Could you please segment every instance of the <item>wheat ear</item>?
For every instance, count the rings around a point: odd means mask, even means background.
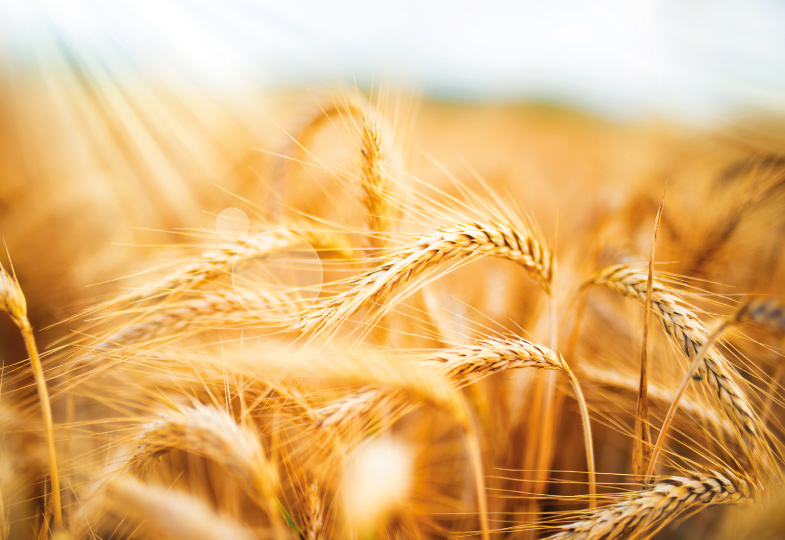
[[[725,357],[715,348],[709,348],[697,368],[695,379],[705,380],[719,401],[725,414],[738,429],[743,439],[749,444],[752,458],[759,453],[763,456],[766,452],[765,439],[760,430],[761,423],[751,406],[746,394],[736,381],[737,376]],[[651,307],[659,315],[660,321],[665,331],[684,353],[688,360],[695,359],[701,348],[709,340],[709,332],[694,313],[684,305],[683,301],[673,292],[655,280],[652,286]],[[605,286],[625,296],[645,303],[647,280],[647,273],[631,265],[618,265],[604,269],[586,284],[596,284]]]
[[[375,110],[371,109],[368,113],[362,115],[362,128],[360,152],[361,156],[361,185],[364,194],[363,203],[367,211],[370,229],[376,233],[385,233],[389,231],[391,222],[390,217],[393,213],[389,197],[389,190],[395,185],[391,181],[390,166],[387,162],[388,155],[393,149],[384,145],[382,140],[388,140],[390,135],[383,136],[387,124],[380,120]],[[383,247],[384,239],[376,235],[371,238],[372,247],[378,248]]]
[[[393,143],[392,131],[381,113],[365,100],[358,98],[341,103],[337,102],[320,108],[309,116],[294,129],[278,163],[282,166],[275,174],[277,184],[280,192],[287,178],[288,164],[299,161],[297,157],[298,150],[305,150],[309,139],[313,135],[327,122],[336,117],[348,116],[360,119],[360,143],[360,186],[363,192],[362,202],[367,214],[368,226],[372,232],[381,234],[371,236],[371,242],[374,248],[381,248],[384,243],[383,233],[389,232],[393,213],[389,195],[396,185],[392,177],[395,165],[403,162],[398,146]]]
[[[775,299],[753,299],[742,306],[732,318],[726,320],[712,333],[701,347],[694,359],[673,399],[665,418],[652,454],[652,459],[646,473],[648,479],[652,476],[657,459],[666,439],[668,431],[677,411],[683,395],[692,377],[713,345],[720,337],[723,332],[732,325],[747,322],[752,322],[766,327],[774,331],[781,333],[785,332],[785,312],[781,304]]]
[[[463,430],[468,455],[473,469],[482,540],[489,540],[488,514],[485,481],[477,432],[469,408],[464,399],[451,382],[439,373],[415,363],[394,362],[390,358],[357,356],[342,354],[331,357],[327,360],[306,355],[302,358],[291,357],[282,376],[298,379],[307,377],[362,386],[375,386],[400,391],[422,402],[431,404],[447,412]]]
[[[269,462],[257,436],[247,428],[238,424],[225,410],[198,404],[188,408],[184,408],[175,413],[167,413],[159,420],[149,425],[138,437],[138,447],[129,461],[129,471],[139,474],[144,472],[155,458],[174,449],[195,453],[222,464],[246,486],[251,496],[263,502],[277,530],[281,530],[275,499],[279,486],[279,478],[276,468]]]
[[[658,530],[669,520],[688,510],[698,510],[707,506],[723,503],[736,503],[752,497],[752,485],[744,478],[728,472],[713,472],[704,474],[692,474],[688,476],[674,476],[666,478],[646,489],[624,496],[622,500],[609,506],[599,508],[584,515],[583,520],[563,526],[562,531],[547,538],[551,540],[617,540],[633,537],[651,529]]]
[[[292,249],[305,244],[315,249],[335,251],[348,258],[353,257],[351,247],[339,237],[329,232],[304,228],[273,229],[241,241],[228,242],[203,251],[200,257],[184,264],[179,265],[152,284],[148,284],[121,300],[136,302],[152,298],[161,299],[193,288],[201,283],[229,273],[236,262],[262,258],[287,249]]]
[[[578,403],[583,427],[590,495],[590,505],[594,506],[596,499],[596,474],[591,426],[587,404],[578,380],[563,359],[551,350],[541,345],[519,338],[512,340],[486,339],[475,345],[461,348],[438,351],[428,358],[428,363],[441,363],[439,367],[445,371],[447,375],[455,380],[461,380],[467,377],[484,375],[504,370],[530,367],[541,369],[562,371],[572,386]]]
[[[62,509],[53,424],[50,400],[45,376],[38,352],[33,330],[27,315],[27,305],[25,297],[18,281],[7,274],[0,265],[0,311],[6,311],[14,323],[20,330],[29,356],[39,398],[43,421],[46,440],[51,488],[53,523],[55,530],[62,529]]]
[[[303,240],[288,231],[273,230],[261,236],[252,237],[246,241],[229,242],[203,251],[199,258],[185,264],[180,265],[153,284],[146,286],[132,295],[126,300],[135,301],[156,297],[164,297],[180,291],[188,290],[201,282],[230,271],[235,261],[242,255],[243,259],[261,258],[276,252],[296,245]]]
[[[248,318],[258,323],[263,321],[249,312],[249,308],[255,310],[269,310],[271,314],[270,323],[280,315],[288,315],[295,311],[297,301],[280,292],[270,292],[259,289],[250,294],[233,290],[198,293],[193,297],[173,305],[161,308],[155,307],[145,312],[145,316],[136,322],[123,328],[100,342],[95,348],[100,349],[107,349],[156,340],[177,334],[207,327],[213,327]]]
[[[308,487],[306,494],[307,500],[307,514],[301,537],[304,540],[320,540],[323,538],[324,520],[324,511],[318,482],[312,482]]]
[[[755,298],[743,304],[732,319],[732,324],[737,324],[746,322],[750,322],[764,327],[778,334],[785,334],[785,303],[781,300],[777,298]]]
[[[360,309],[363,305],[404,286],[443,263],[471,257],[490,255],[511,260],[521,264],[530,276],[537,280],[549,294],[552,277],[552,261],[549,253],[534,233],[527,230],[518,230],[505,223],[481,223],[477,222],[443,229],[431,234],[419,237],[415,242],[390,256],[378,266],[349,281],[350,289],[315,304],[289,329],[302,332],[325,331],[336,327],[345,319]]]

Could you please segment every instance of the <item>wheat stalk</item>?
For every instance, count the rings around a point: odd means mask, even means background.
[[[540,283],[549,294],[552,277],[552,263],[550,255],[535,234],[525,229],[519,230],[506,223],[476,223],[453,226],[419,238],[413,243],[390,256],[378,266],[349,281],[350,289],[319,302],[306,311],[297,323],[292,324],[289,330],[301,332],[321,332],[334,328],[368,302],[374,301],[415,280],[438,265],[458,259],[488,255],[509,259],[522,265],[529,275]]]
[[[686,476],[674,476],[663,479],[646,489],[625,496],[618,502],[611,505],[599,508],[584,515],[582,520],[563,526],[561,531],[547,538],[551,540],[619,540],[641,534],[650,529],[656,530],[685,511],[723,503],[735,503],[751,499],[753,492],[753,485],[744,478],[728,472],[712,472],[704,474],[693,474]]]
[[[51,483],[52,513],[55,531],[62,529],[62,508],[53,423],[49,394],[32,327],[27,316],[27,303],[23,292],[16,278],[11,278],[0,265],[0,311],[6,311],[14,323],[20,330],[29,356],[39,398],[45,433],[49,465],[49,471]]]

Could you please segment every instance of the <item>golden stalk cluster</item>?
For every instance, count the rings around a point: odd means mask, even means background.
[[[759,513],[782,490],[785,146],[774,135],[760,143],[736,134],[690,138],[678,130],[616,126],[578,115],[534,107],[461,109],[432,103],[421,111],[422,140],[403,140],[382,106],[355,96],[317,107],[256,172],[266,189],[259,190],[236,168],[229,188],[251,223],[235,240],[216,241],[209,226],[182,230],[176,250],[128,249],[125,274],[135,273],[119,285],[107,269],[95,291],[63,282],[61,298],[27,287],[29,306],[18,280],[0,268],[0,310],[20,329],[30,363],[15,362],[13,338],[5,345],[0,389],[0,533],[3,538],[412,539],[475,535],[483,538],[636,539],[701,530],[709,537],[719,514],[725,528],[736,513],[715,514],[703,519],[701,510],[716,505],[747,505]],[[104,255],[73,249],[64,269],[82,268]],[[21,281],[44,286],[35,264],[15,264]],[[194,220],[221,205],[194,197]],[[47,257],[46,236],[30,236],[29,248]],[[30,320],[60,322],[35,336]],[[305,277],[315,259],[321,281],[316,285]],[[35,339],[50,341],[41,362]],[[436,156],[416,163],[413,148]],[[11,239],[23,262],[35,260]],[[664,332],[647,331],[651,315]],[[453,146],[467,155],[451,163]],[[244,131],[237,144],[252,144]]]

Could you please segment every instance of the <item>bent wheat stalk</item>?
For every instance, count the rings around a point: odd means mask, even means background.
[[[378,266],[349,281],[350,289],[317,303],[304,313],[301,319],[290,326],[290,331],[305,332],[325,332],[338,326],[345,319],[356,312],[364,305],[394,291],[419,278],[427,271],[449,261],[487,255],[508,259],[521,264],[530,276],[539,282],[545,291],[549,294],[552,277],[552,262],[550,254],[539,240],[536,234],[526,229],[519,230],[506,223],[480,222],[453,226],[419,238],[413,243],[390,256]]]
[[[42,414],[47,447],[49,471],[51,484],[52,512],[54,529],[58,530],[62,528],[62,509],[52,414],[48,390],[33,331],[27,315],[27,305],[25,297],[18,281],[7,274],[0,265],[0,311],[6,311],[14,323],[20,330],[29,356],[37,389]]]
[[[728,472],[712,472],[703,474],[695,474],[665,478],[649,488],[624,496],[622,500],[609,506],[599,508],[584,515],[583,520],[563,526],[562,531],[549,537],[548,540],[566,540],[570,539],[591,540],[618,540],[635,536],[651,529],[658,530],[681,513],[693,509],[698,510],[706,506],[724,503],[735,503],[751,498],[753,494],[753,485],[746,479]]]
[[[427,362],[431,364],[438,363],[440,368],[452,379],[460,381],[473,375],[481,376],[504,370],[530,367],[541,369],[562,371],[569,381],[575,393],[579,407],[583,428],[590,496],[590,506],[594,507],[596,500],[596,474],[592,434],[588,407],[579,382],[562,357],[557,355],[551,350],[541,345],[520,338],[513,340],[486,339],[475,345],[461,348],[439,351],[428,357]]]

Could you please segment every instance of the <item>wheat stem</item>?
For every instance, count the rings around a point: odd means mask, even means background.
[[[20,328],[30,360],[39,397],[45,432],[50,474],[52,502],[53,524],[56,530],[62,527],[62,509],[59,478],[55,445],[52,413],[48,390],[42,365],[39,356],[32,328],[25,317]]]
[[[59,476],[57,462],[53,423],[50,400],[45,376],[39,355],[32,327],[27,316],[27,303],[23,292],[16,278],[11,278],[0,265],[0,311],[6,311],[14,323],[19,329],[24,341],[30,360],[39,398],[44,427],[47,449],[51,488],[53,523],[55,530],[62,529],[62,511]]]

